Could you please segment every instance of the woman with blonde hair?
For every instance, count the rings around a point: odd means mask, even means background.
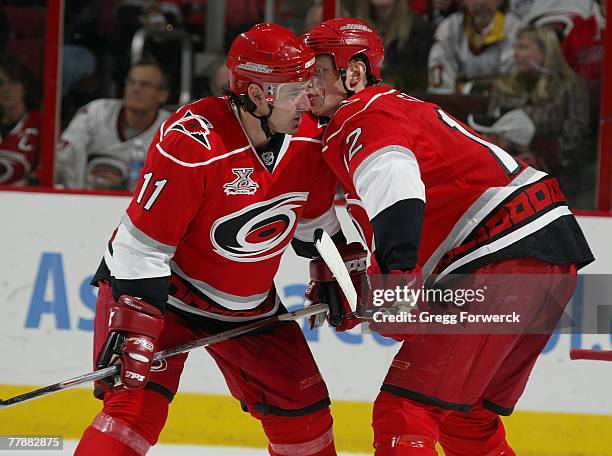
[[[590,107],[588,90],[585,82],[577,76],[564,59],[556,33],[552,29],[527,26],[518,31],[514,54],[515,64],[515,71],[499,79],[495,84],[490,103],[490,112],[498,112],[518,108],[524,109],[536,125],[536,136],[542,144],[550,146],[548,151],[543,151],[543,157],[549,171],[557,175],[568,196],[575,196],[579,186],[579,173],[587,158],[584,150],[585,140],[589,132]]]
[[[352,4],[352,15],[373,26],[382,38],[385,49],[385,59],[383,65],[383,82],[390,84],[407,91],[424,90],[427,86],[427,63],[428,51],[431,45],[433,32],[426,19],[415,14],[408,6],[406,0],[354,0]]]

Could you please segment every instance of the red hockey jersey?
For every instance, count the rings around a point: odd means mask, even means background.
[[[29,185],[35,177],[35,172],[39,162],[40,144],[40,129],[41,119],[40,114],[36,111],[25,113],[23,117],[5,137],[0,137],[0,185]]]
[[[163,123],[152,143],[133,199],[105,254],[106,265],[115,279],[138,279],[168,276],[172,272],[169,304],[184,311],[195,313],[188,305],[199,307],[196,314],[226,321],[241,321],[275,312],[280,303],[267,300],[282,254],[293,237],[312,243],[315,227],[324,227],[331,235],[341,230],[332,204],[337,181],[321,155],[321,128],[314,117],[305,114],[296,135],[285,135],[274,169],[269,172],[250,143],[237,114],[226,97],[210,97],[182,107]],[[185,303],[177,291],[177,284],[188,284],[203,300]],[[309,195],[320,192],[325,198],[310,199]]]
[[[388,87],[367,88],[345,101],[333,117],[324,135],[324,157],[339,177],[347,195],[347,206],[370,248],[378,252],[388,250],[387,243],[406,244],[397,228],[422,231],[417,236],[418,263],[426,277],[435,272],[439,279],[452,272],[463,272],[487,261],[516,256],[535,256],[546,260],[584,264],[593,258],[555,179],[516,160],[502,149],[487,141],[435,105],[418,100]],[[418,215],[405,210],[400,212],[390,209],[405,201],[424,202],[424,221],[409,219]],[[559,253],[561,243],[566,253]],[[549,227],[545,236],[542,230]]]

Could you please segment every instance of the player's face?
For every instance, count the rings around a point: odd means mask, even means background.
[[[317,76],[309,80],[301,82],[297,82],[274,84],[266,84],[270,92],[266,98],[267,103],[274,107],[271,115],[268,120],[271,130],[277,133],[287,133],[292,134],[296,132],[299,127],[303,113],[311,110],[312,105],[316,102],[320,103],[322,99],[322,82]]]
[[[533,71],[536,68],[543,63],[543,55],[537,42],[526,36],[519,36],[516,41],[514,54],[516,71],[520,73],[525,73]]]
[[[124,95],[124,106],[128,109],[143,112],[157,110],[159,106],[165,103],[168,97],[168,91],[163,86],[162,74],[157,66],[149,65],[138,65],[131,69],[126,80]]]
[[[301,123],[301,118],[305,111],[275,106],[268,120],[271,131],[275,133],[279,133],[294,134],[298,129]]]
[[[347,94],[344,88],[341,80],[340,73],[336,68],[332,57],[327,55],[320,55],[316,57],[316,66],[317,72],[323,80],[324,98],[317,103],[313,103],[311,110],[316,116],[324,116],[331,117],[335,112],[342,101],[347,98]]]
[[[21,83],[13,80],[0,68],[0,107],[4,109],[10,109],[24,102],[25,94],[25,86]]]

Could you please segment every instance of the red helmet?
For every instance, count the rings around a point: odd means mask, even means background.
[[[347,68],[351,58],[361,53],[367,56],[370,66],[370,72],[377,80],[381,80],[381,71],[384,55],[384,46],[378,34],[367,24],[359,19],[351,18],[334,18],[314,27],[302,36],[303,42],[317,54],[327,54],[331,55],[338,70]]]
[[[279,25],[267,23],[261,23],[254,26],[248,31],[238,36],[232,43],[226,63],[230,73],[230,90],[239,96],[246,93],[249,83],[256,83],[266,90],[265,84],[272,84],[307,81],[315,76],[314,53],[301,42],[297,36],[287,29]]]

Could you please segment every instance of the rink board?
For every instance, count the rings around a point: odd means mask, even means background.
[[[117,224],[129,199],[120,197],[10,192],[0,192],[0,212],[8,223],[3,224],[0,248],[4,255],[0,267],[0,301],[3,307],[3,316],[0,322],[0,386],[0,396],[5,397],[23,389],[22,385],[44,385],[84,373],[90,367],[95,291],[88,283],[97,266],[109,235]],[[540,359],[515,415],[507,420],[512,441],[526,454],[612,454],[611,422],[612,408],[612,363],[569,361],[568,354],[570,347],[611,349],[610,335],[561,335],[553,339]],[[336,430],[342,450],[368,451],[371,438],[369,433],[370,407],[397,347],[391,340],[355,332],[338,334],[326,327],[316,332],[304,330],[335,402]],[[190,394],[179,395],[173,404],[170,420],[161,440],[173,442],[244,445],[263,445],[263,435],[231,399],[217,369],[204,353],[196,353],[189,359],[180,390]],[[84,389],[33,402],[0,414],[0,434],[15,432],[57,432],[76,439],[99,406]],[[612,271],[612,218],[580,217],[580,221],[598,260],[585,270],[591,273],[608,273]],[[279,292],[288,308],[301,305],[307,278],[307,262],[295,256],[289,248],[276,281]],[[344,228],[352,235],[356,235],[343,208],[338,209]],[[56,409],[63,411],[58,419]],[[234,432],[222,432],[227,427]]]

